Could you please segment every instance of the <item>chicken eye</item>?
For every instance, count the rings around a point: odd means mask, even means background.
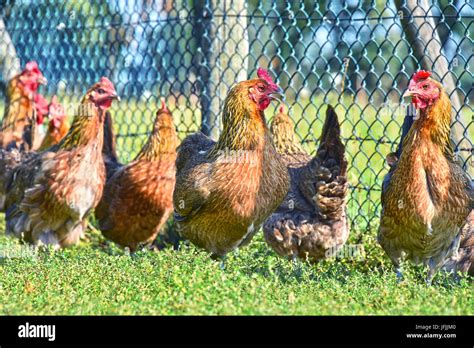
[[[100,94],[104,94],[105,92],[105,90],[101,88],[96,91]]]
[[[430,85],[426,84],[422,86],[422,88],[423,90],[427,90],[429,86]]]
[[[266,89],[265,88],[263,85],[259,85],[258,88],[259,91],[262,92]]]

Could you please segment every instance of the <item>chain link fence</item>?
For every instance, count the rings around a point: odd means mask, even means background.
[[[347,148],[351,189],[348,205],[354,228],[365,229],[377,226],[382,178],[386,171],[385,156],[397,147],[406,106],[401,97],[413,72],[421,68],[429,70],[443,83],[453,102],[453,136],[459,158],[473,178],[472,140],[474,135],[472,74],[473,56],[474,7],[469,1],[439,1],[419,0],[371,1],[337,0],[315,1],[197,0],[156,0],[60,1],[0,0],[0,66],[3,83],[30,60],[36,60],[50,83],[40,91],[49,97],[56,95],[64,103],[77,102],[88,87],[101,76],[108,76],[113,80],[122,99],[113,109],[118,148],[122,161],[128,161],[136,154],[147,137],[160,97],[164,97],[173,115],[181,138],[200,129],[215,138],[218,134],[220,109],[229,87],[238,81],[254,76],[258,66],[269,68],[285,91],[289,113],[295,122],[295,128],[308,152],[315,153],[327,103],[334,105],[342,125],[343,139]],[[276,109],[269,108],[267,115],[270,120]]]

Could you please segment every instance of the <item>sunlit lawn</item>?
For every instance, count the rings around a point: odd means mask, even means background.
[[[1,235],[0,240],[0,313],[5,314],[281,314],[289,315],[364,314],[408,315],[413,314],[474,314],[474,300],[472,278],[462,278],[458,281],[440,273],[429,288],[424,282],[425,270],[408,267],[404,281],[398,284],[388,259],[375,241],[378,218],[381,179],[386,171],[384,156],[395,148],[395,144],[359,140],[365,138],[397,141],[404,114],[395,116],[388,110],[377,113],[377,109],[371,106],[361,107],[348,99],[338,103],[329,96],[328,101],[336,105],[343,131],[349,164],[349,180],[353,188],[349,202],[349,215],[353,221],[349,244],[362,244],[366,253],[362,260],[346,259],[323,262],[314,266],[303,262],[295,264],[279,257],[265,244],[261,232],[248,247],[229,255],[224,270],[204,252],[183,244],[178,252],[170,248],[159,252],[143,251],[131,256],[104,239],[97,231],[89,231],[88,240],[73,248],[56,252],[45,250],[15,258],[15,250],[29,250],[14,239]],[[124,162],[129,161],[139,149],[151,127],[158,99],[148,102],[122,102],[113,108],[120,155]],[[297,121],[297,130],[309,152],[314,153],[317,139],[322,125],[325,108],[322,98],[317,98],[311,103],[301,103],[290,110],[291,116]],[[198,131],[201,116],[193,99],[182,104],[169,102],[182,139],[189,131]],[[472,138],[474,128],[471,123],[467,133]],[[123,136],[131,133],[144,134],[132,137]]]

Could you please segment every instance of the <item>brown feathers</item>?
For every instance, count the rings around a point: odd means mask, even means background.
[[[107,84],[98,83],[89,90],[83,100],[69,132],[61,142],[45,151],[34,155],[15,169],[8,187],[6,202],[6,231],[36,245],[43,244],[51,245],[57,248],[76,244],[82,235],[87,217],[97,204],[102,194],[105,178],[105,170],[101,152],[103,139],[104,106],[117,97],[114,87]]]
[[[467,222],[463,228],[461,233],[460,244],[459,248],[448,261],[443,268],[449,271],[461,272],[465,272],[474,277],[474,211],[471,211],[469,216]]]
[[[400,264],[405,257],[415,263],[423,263],[429,265],[428,281],[452,254],[456,252],[459,245],[461,230],[473,208],[474,192],[469,179],[458,163],[454,161],[450,140],[451,104],[447,95],[438,82],[431,79],[423,80],[416,79],[411,82],[406,95],[412,96],[413,102],[420,107],[418,118],[414,120],[405,137],[401,140],[402,144],[401,154],[384,181],[382,196],[382,214],[378,237],[379,242],[397,268],[400,268]]]
[[[218,256],[222,256],[238,247],[247,244],[263,222],[282,201],[288,190],[289,179],[287,170],[277,154],[262,111],[270,102],[272,93],[280,92],[279,87],[261,79],[239,82],[231,89],[224,103],[223,120],[223,130],[218,141],[214,142],[202,134],[195,134],[186,138],[179,148],[177,162],[177,176],[173,199],[175,212],[175,222],[177,230],[184,238]]]
[[[25,131],[31,132],[32,120],[36,118],[35,113],[41,110],[36,110],[35,103],[40,101],[45,98],[37,97],[37,91],[40,84],[46,84],[47,81],[39,69],[36,62],[28,62],[22,72],[10,80],[7,87],[6,95],[7,99],[5,113],[2,120],[0,135],[0,148],[13,148],[30,150],[33,140],[33,134],[25,134]],[[37,116],[42,118],[42,115]],[[37,126],[35,123],[33,127]]]
[[[158,111],[152,132],[147,142],[133,162],[117,170],[107,182],[102,199],[95,213],[104,236],[125,247],[135,250],[140,246],[150,244],[155,238],[173,210],[172,197],[175,181],[175,172],[176,148],[179,143],[171,115],[165,106]]]
[[[302,148],[297,140],[292,121],[281,109],[272,122],[272,132],[275,143],[290,172],[291,180],[291,187],[285,200],[275,212],[265,221],[263,229],[266,241],[278,254],[292,258],[297,257],[315,261],[335,255],[336,251],[346,242],[349,232],[346,211],[347,177],[347,163],[344,157],[345,148],[340,139],[340,130],[337,116],[331,106],[328,106],[326,118],[316,156],[312,159]]]

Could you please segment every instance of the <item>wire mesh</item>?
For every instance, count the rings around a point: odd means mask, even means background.
[[[36,60],[50,83],[41,92],[50,97],[56,94],[63,103],[77,102],[87,88],[101,76],[108,76],[113,80],[123,101],[113,109],[119,154],[125,163],[133,157],[146,139],[160,97],[165,97],[174,117],[181,138],[200,129],[215,137],[220,127],[218,115],[229,87],[236,82],[254,75],[258,66],[268,67],[285,90],[287,104],[297,132],[309,153],[316,152],[326,104],[334,104],[342,125],[343,139],[347,149],[351,190],[348,206],[353,225],[365,229],[377,224],[382,179],[387,170],[384,157],[396,148],[405,111],[401,95],[414,71],[420,68],[432,70],[443,82],[453,102],[453,135],[459,156],[472,178],[472,139],[474,134],[472,72],[474,7],[467,1],[341,1],[337,0],[317,1],[160,0],[54,1],[4,0],[0,10],[0,65],[3,83],[26,61]],[[270,119],[275,109],[266,111]],[[426,37],[426,29],[433,31]]]

